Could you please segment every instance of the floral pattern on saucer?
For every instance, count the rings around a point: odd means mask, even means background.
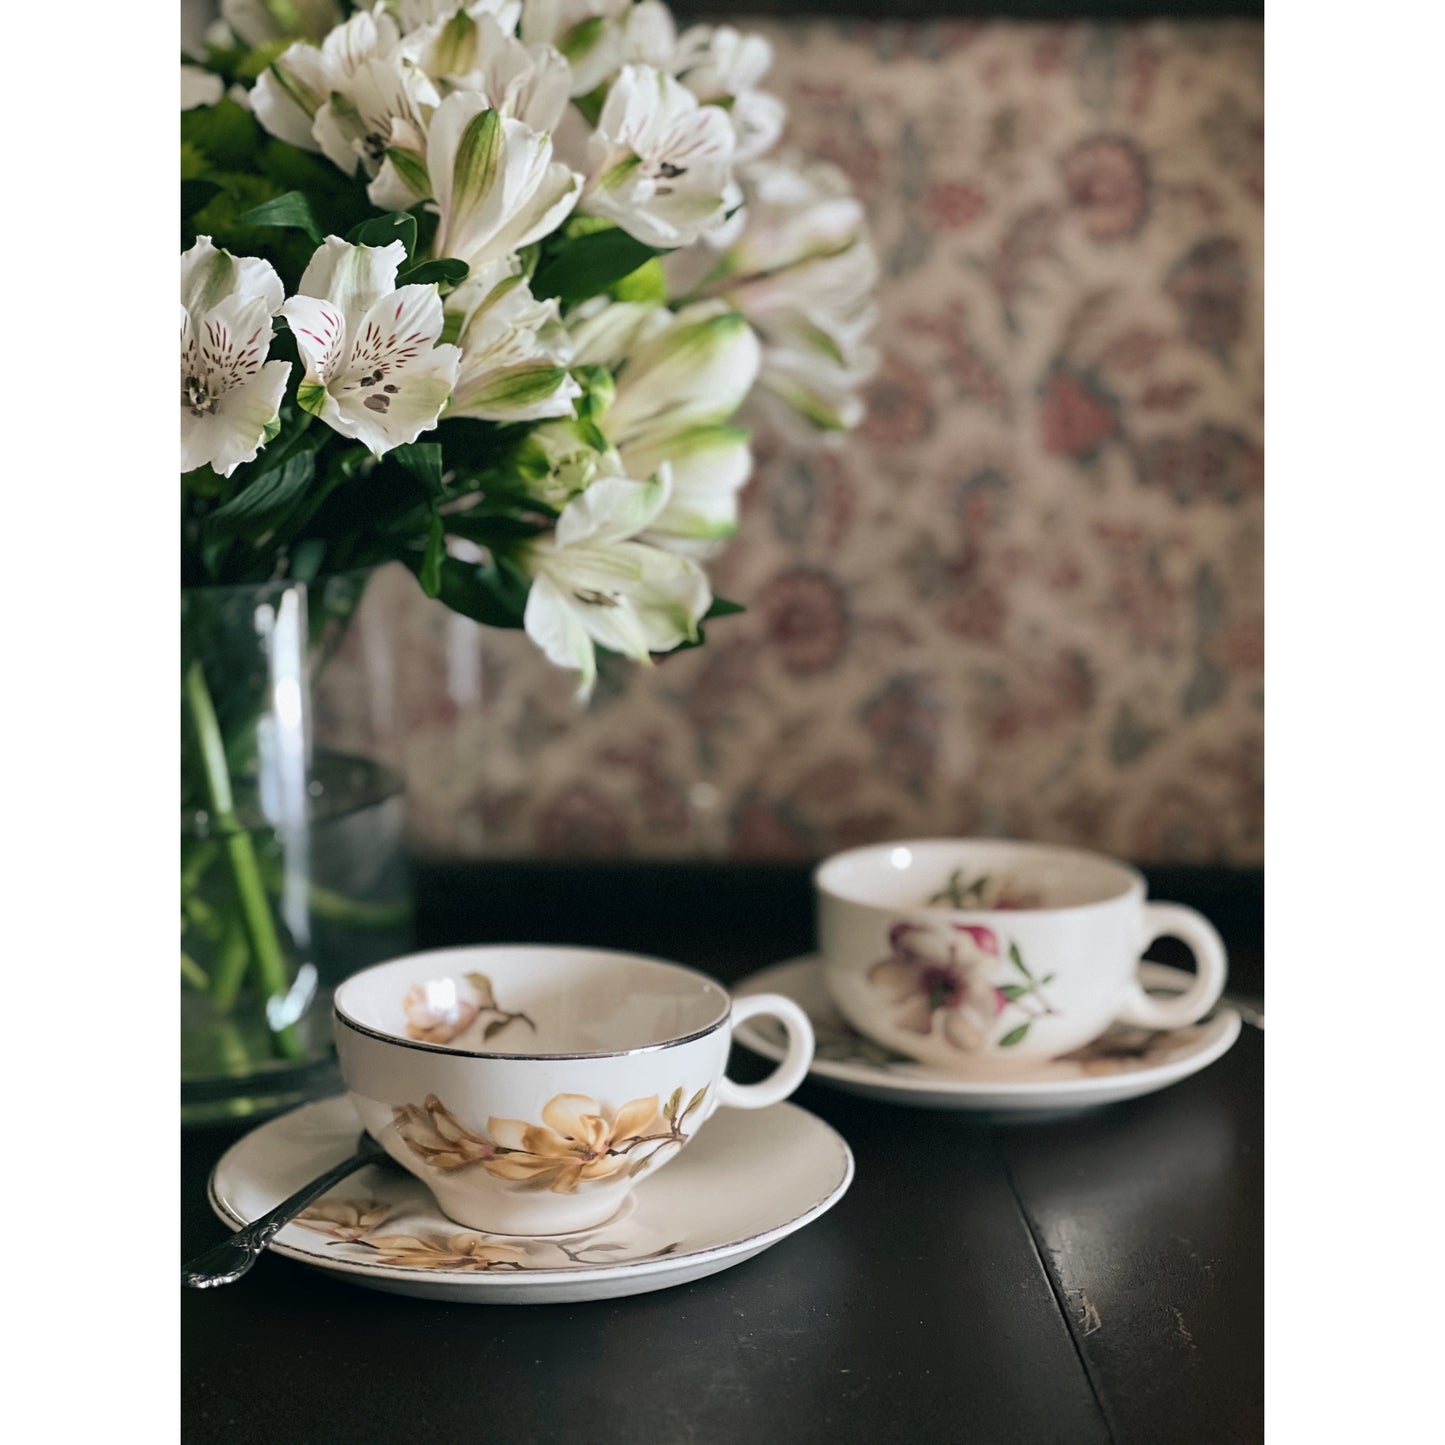
[[[1080,1077],[1113,1075],[1152,1068],[1188,1054],[1196,1047],[1217,1014],[1212,1012],[1196,1024],[1169,1031],[1153,1031],[1117,1024],[1096,1040],[1046,1063],[1051,1078],[1067,1072]],[[815,1060],[862,1065],[882,1073],[917,1075],[933,1072],[910,1057],[891,1050],[859,1033],[829,1006],[826,1010],[810,1002],[806,1007],[816,1035]],[[786,1032],[774,1019],[762,1015],[749,1021],[748,1027],[780,1050],[786,1047]],[[1166,996],[1177,990],[1149,990]]]
[[[895,1008],[891,1021],[899,1028],[926,1037],[936,1032],[958,1051],[972,1053],[994,1048],[1007,1049],[1024,1040],[1034,1019],[1056,1013],[1041,990],[1055,977],[1052,973],[1037,979],[1026,966],[1016,943],[1009,941],[1006,956],[1018,979],[1001,985],[994,981],[1005,955],[997,932],[985,926],[950,922],[933,925],[897,922],[889,930],[890,955],[869,968],[868,978]],[[998,1020],[1011,1010],[1018,1018],[995,1040]]]
[[[410,1104],[393,1108],[393,1118],[403,1142],[425,1163],[446,1173],[478,1164],[492,1176],[531,1189],[572,1195],[584,1184],[613,1177],[624,1170],[632,1177],[642,1173],[664,1149],[683,1146],[690,1136],[682,1126],[706,1099],[707,1085],[699,1089],[683,1104],[684,1090],[680,1085],[660,1109],[658,1095],[628,1101],[611,1116],[589,1095],[558,1093],[541,1109],[542,1125],[491,1116],[485,1136],[466,1125],[433,1093],[419,1106]],[[639,1156],[637,1149],[654,1146]]]
[[[341,1257],[363,1258],[392,1267],[467,1273],[498,1271],[551,1270],[638,1262],[666,1257],[681,1247],[679,1240],[658,1247],[628,1226],[629,1209],[599,1228],[563,1237],[500,1237],[472,1231],[428,1228],[435,1220],[413,1225],[417,1232],[373,1232],[406,1216],[406,1205],[374,1199],[335,1199],[328,1196],[309,1207],[294,1222],[331,1238],[333,1244],[347,1247]]]

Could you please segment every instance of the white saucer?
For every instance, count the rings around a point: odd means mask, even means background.
[[[735,989],[735,996],[778,991],[803,1006],[817,1034],[817,1051],[809,1074],[849,1092],[916,1107],[1036,1114],[1075,1110],[1155,1092],[1199,1071],[1225,1053],[1239,1035],[1242,1020],[1236,1010],[1223,1004],[1197,1025],[1162,1033],[1118,1026],[1076,1053],[987,1080],[957,1078],[893,1053],[854,1032],[841,1018],[828,996],[817,956],[805,956],[762,970]],[[733,1036],[758,1054],[777,1061],[784,1056],[782,1033],[773,1020],[765,1017],[743,1022]],[[1150,993],[1181,993],[1192,977],[1183,971],[1155,963],[1141,964],[1141,979]]]
[[[796,1105],[784,1103],[759,1111],[720,1110],[667,1168],[637,1186],[627,1207],[606,1224],[578,1234],[541,1238],[488,1235],[448,1221],[420,1181],[390,1165],[368,1166],[340,1184],[311,1210],[333,1215],[286,1225],[269,1246],[272,1251],[372,1288],[426,1298],[493,1303],[573,1302],[632,1295],[690,1282],[748,1259],[817,1218],[841,1198],[854,1174],[849,1146],[830,1126]],[[210,1177],[210,1201],[216,1213],[232,1228],[258,1217],[316,1175],[354,1151],[361,1126],[347,1097],[342,1096],[307,1105],[259,1126],[227,1150]],[[399,1237],[421,1239],[421,1245],[371,1247],[363,1240]]]

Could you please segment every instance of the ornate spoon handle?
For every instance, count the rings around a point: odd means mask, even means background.
[[[182,1284],[192,1288],[207,1288],[232,1283],[248,1272],[275,1234],[312,1202],[341,1180],[385,1154],[381,1146],[368,1136],[364,1136],[357,1152],[299,1189],[271,1210],[183,1266]]]

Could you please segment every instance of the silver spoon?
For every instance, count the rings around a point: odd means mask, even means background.
[[[265,1214],[185,1264],[182,1270],[182,1284],[187,1287],[201,1289],[232,1283],[249,1271],[276,1233],[334,1185],[366,1165],[388,1157],[380,1144],[364,1131],[357,1143],[357,1152],[302,1187]]]

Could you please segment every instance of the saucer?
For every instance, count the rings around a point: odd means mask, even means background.
[[[500,1236],[467,1229],[444,1217],[424,1184],[390,1163],[368,1166],[344,1181],[276,1235],[269,1249],[366,1287],[424,1298],[485,1303],[568,1303],[637,1294],[693,1281],[748,1259],[819,1217],[842,1197],[854,1174],[849,1146],[830,1126],[796,1105],[782,1103],[759,1111],[720,1110],[666,1169],[638,1184],[621,1212],[603,1225],[576,1234],[541,1237]],[[356,1148],[360,1122],[347,1096],[339,1096],[302,1107],[257,1127],[226,1151],[211,1175],[209,1194],[214,1211],[232,1229],[257,1217]]]
[[[1094,1042],[1070,1054],[991,1079],[958,1078],[895,1053],[859,1035],[840,1016],[827,993],[818,956],[805,956],[765,969],[738,985],[735,996],[776,991],[800,1003],[812,1022],[818,1043],[809,1075],[847,1091],[900,1104],[930,1108],[987,1111],[1019,1115],[1072,1111],[1155,1092],[1199,1071],[1226,1052],[1240,1034],[1241,1019],[1237,1010],[1221,1004],[1199,1024],[1162,1033],[1116,1025]],[[779,1060],[785,1051],[782,1034],[770,1018],[745,1021],[735,1029],[734,1038],[768,1059]],[[1186,971],[1145,961],[1139,976],[1149,993],[1182,993],[1193,977]]]

